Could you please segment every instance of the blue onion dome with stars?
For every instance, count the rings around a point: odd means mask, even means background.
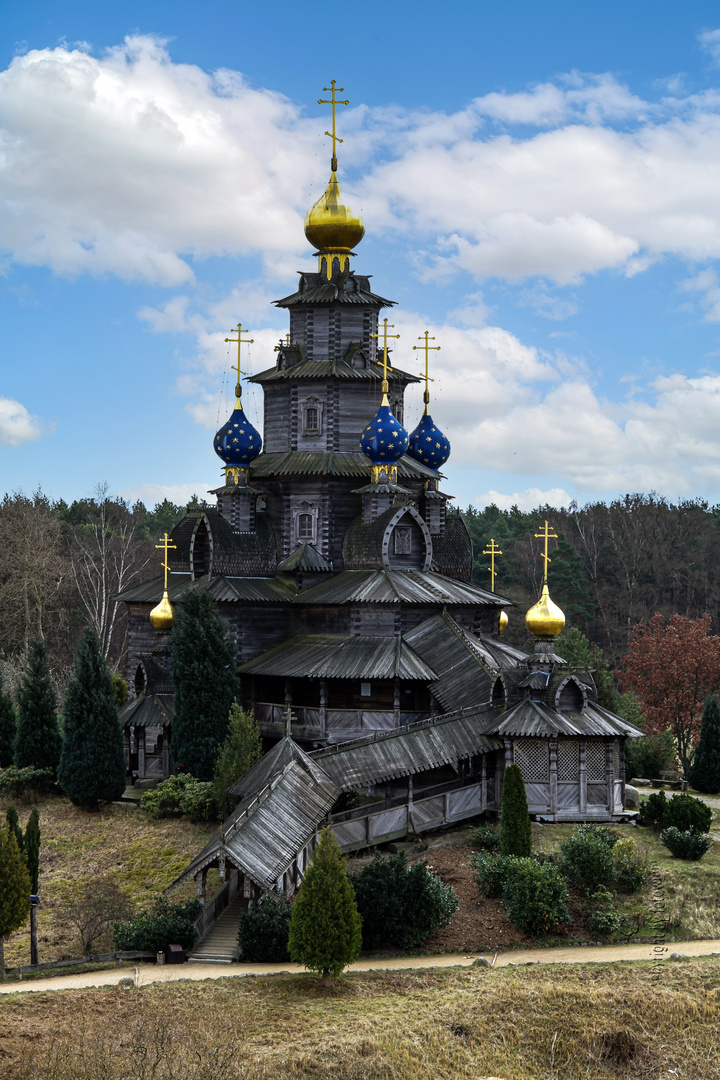
[[[374,418],[362,433],[360,440],[361,449],[373,465],[394,464],[404,455],[408,448],[408,433],[392,412],[388,402],[387,394],[383,393],[382,402]]]
[[[241,386],[236,385],[236,401],[235,408],[226,424],[222,426],[215,436],[213,445],[216,452],[226,465],[233,466],[247,466],[260,454],[262,447],[262,439],[258,431],[247,418],[242,407],[241,396]]]
[[[450,456],[451,448],[449,440],[436,425],[427,411],[409,437],[408,455],[433,470],[438,470],[443,466]]]

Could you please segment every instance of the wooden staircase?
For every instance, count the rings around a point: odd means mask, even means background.
[[[237,940],[239,921],[241,915],[248,905],[248,900],[239,893],[222,912],[204,937],[194,947],[188,957],[189,962],[203,962],[230,963],[237,959],[238,946]]]

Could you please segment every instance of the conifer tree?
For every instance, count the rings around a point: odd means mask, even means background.
[[[288,945],[292,960],[322,975],[323,985],[327,985],[330,975],[338,976],[344,968],[356,960],[360,952],[362,921],[358,911],[353,889],[347,877],[345,862],[336,839],[329,828],[322,831],[319,843],[311,863],[306,872],[298,897],[293,904]]]
[[[16,768],[50,768],[55,776],[60,757],[61,739],[56,710],[56,699],[51,681],[46,648],[40,640],[33,640],[29,646],[27,666],[22,676],[18,698],[18,716],[14,758]]]
[[[19,849],[22,853],[24,850],[24,835],[19,823],[19,818],[17,810],[14,806],[8,806],[6,813],[6,823],[9,829],[15,834]]]
[[[172,676],[175,692],[175,699],[171,749],[175,766],[203,781],[212,781],[217,756],[227,734],[229,713],[238,689],[235,665],[235,650],[224,621],[216,614],[212,598],[206,589],[195,589],[186,593],[177,609],[177,624],[172,635]]]
[[[532,833],[523,778],[519,766],[513,764],[506,768],[503,776],[502,785],[499,838],[501,855],[530,856],[532,848]]]
[[[2,678],[0,675],[0,768],[6,768],[14,764],[14,750],[16,735],[16,719],[15,710],[10,696],[4,692]]]
[[[720,706],[717,695],[713,695],[706,700],[702,717],[699,742],[693,760],[689,777],[691,785],[701,793],[712,794],[720,792]]]
[[[252,712],[244,710],[237,702],[233,702],[229,713],[227,734],[218,754],[215,766],[214,779],[215,800],[223,814],[229,814],[237,800],[228,795],[228,790],[260,757],[262,753],[261,738]]]
[[[92,628],[86,628],[81,636],[72,679],[68,685],[64,707],[65,730],[58,773],[58,783],[74,803],[95,809],[99,803],[119,799],[125,790],[126,770],[123,739],[109,666],[103,656],[98,635]]]
[[[4,941],[7,936],[22,926],[29,914],[30,879],[25,861],[18,847],[15,833],[5,825],[0,830],[0,981],[6,982],[4,950]]]
[[[24,836],[24,851],[31,883],[31,892],[37,895],[39,882],[39,857],[41,836],[39,822],[39,813],[37,807],[33,807],[29,817]]]

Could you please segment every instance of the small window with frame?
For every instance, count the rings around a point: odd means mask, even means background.
[[[314,437],[322,434],[322,403],[312,396],[302,403],[302,432],[303,436],[307,436]]]
[[[298,540],[313,541],[313,516],[308,513],[302,513],[298,515],[298,520],[297,530]]]

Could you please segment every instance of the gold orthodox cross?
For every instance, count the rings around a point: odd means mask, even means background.
[[[170,543],[168,534],[166,532],[163,539],[160,544],[154,545],[158,549],[163,549],[164,555],[164,560],[162,564],[165,573],[164,576],[164,591],[167,592],[168,573],[170,570],[168,558],[168,553],[169,549],[176,549],[177,545]]]
[[[245,343],[249,344],[254,343],[254,339],[242,339],[241,332],[242,324],[238,323],[237,327],[238,339],[225,338],[226,342],[238,344],[238,355],[236,365],[231,365],[237,372],[236,395],[237,402],[241,396],[240,376],[245,374],[240,367],[240,360],[241,344]]]
[[[389,365],[387,357],[387,344],[388,338],[394,338],[399,339],[400,335],[396,335],[388,334],[388,327],[394,328],[394,324],[389,324],[386,317],[383,321],[383,331],[375,334],[371,333],[370,337],[378,339],[382,336],[383,340],[383,360],[376,361],[383,369],[383,387],[382,391],[385,395],[388,389],[387,374],[388,370],[393,371],[392,367]]]
[[[331,104],[332,112],[332,132],[325,131],[325,134],[332,139],[333,149],[331,163],[331,172],[337,172],[336,143],[341,143],[344,141],[336,135],[336,115],[335,110],[337,104],[349,105],[349,100],[340,100],[336,99],[336,92],[344,92],[344,88],[337,88],[334,78],[331,82],[331,87],[324,87],[323,92],[331,92],[331,99],[318,99],[318,104]]]
[[[489,568],[491,576],[491,591],[495,592],[495,579],[496,575],[495,566],[495,557],[498,555],[502,555],[503,553],[497,546],[493,538],[491,538],[489,549],[483,551],[483,555],[489,555],[491,559],[491,564]]]
[[[548,568],[548,564],[552,561],[548,555],[548,543],[550,539],[558,539],[558,536],[550,531],[551,527],[546,519],[542,533],[534,534],[536,538],[544,539],[544,553],[540,555],[544,560],[544,575],[543,584],[547,584]]]
[[[429,389],[428,385],[429,381],[435,381],[429,375],[429,351],[433,350],[440,351],[441,346],[429,346],[429,340],[435,340],[434,336],[430,336],[427,330],[417,339],[422,340],[424,336],[424,345],[413,347],[413,351],[425,350],[425,390],[424,394],[425,410],[425,414],[428,415],[429,401]]]

